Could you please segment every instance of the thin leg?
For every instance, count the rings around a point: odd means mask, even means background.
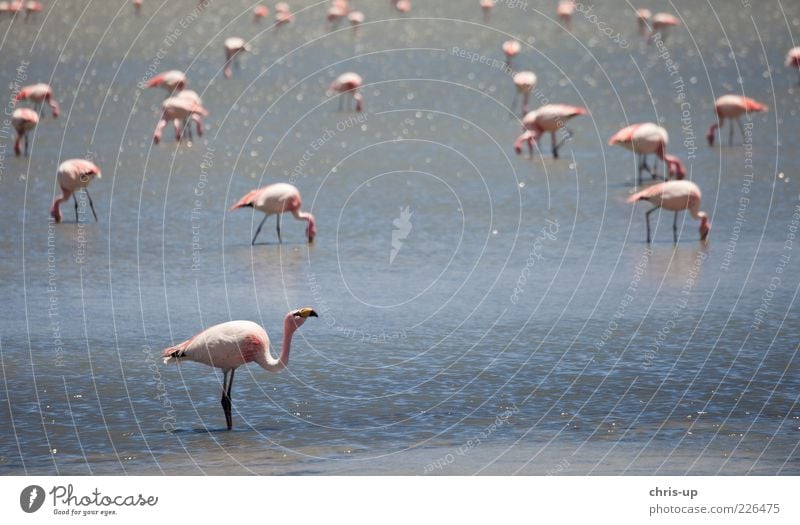
[[[252,240],[251,245],[255,245],[255,243],[256,239],[260,232],[268,216],[269,215],[265,215],[258,227],[254,236]]]
[[[75,212],[75,220],[77,224],[79,221],[78,208],[78,204],[76,196],[76,193],[73,193],[74,206]]]
[[[555,132],[551,132],[552,146],[552,151],[553,157],[557,159],[558,158],[558,154],[559,142],[558,144],[556,138],[556,134]]]
[[[573,137],[573,132],[568,128],[567,127],[563,127],[563,128],[565,135],[556,145],[557,150],[559,148],[570,139]],[[553,133],[553,137],[555,138],[555,133]]]
[[[281,214],[279,213],[275,216],[277,217],[276,226],[277,234],[279,242],[280,243],[282,243],[281,235],[281,231],[280,227],[281,223]]]
[[[529,159],[533,159],[534,153],[534,142],[532,137],[528,137],[527,141],[529,152]]]
[[[234,377],[235,369],[232,368],[230,378],[228,384],[227,394],[228,406],[226,419],[228,430],[232,430],[232,398],[231,394],[233,381]]]
[[[224,373],[222,393],[221,402],[224,412],[226,421],[227,429],[230,430],[232,429],[231,402],[229,393],[230,389],[228,383],[228,370],[225,370]]]
[[[729,134],[729,146],[733,146],[734,130],[734,125],[732,119],[730,119],[729,126],[730,129]]]
[[[518,91],[515,90],[514,95],[512,99],[512,101],[509,107],[510,112],[513,113],[519,95]]]
[[[87,197],[89,201],[90,207],[96,222],[98,222],[98,218],[94,208],[92,199],[88,191],[88,188],[85,188],[85,190]]]
[[[27,132],[24,136],[25,146],[25,156],[28,157],[29,155],[29,141],[28,134]]]
[[[738,126],[742,135],[742,139],[744,143],[745,140],[745,132],[739,116],[736,120]]]
[[[649,218],[650,214],[658,209],[658,207],[655,207],[646,212],[646,216],[647,238],[647,243],[650,244],[651,242],[651,231]]]
[[[677,244],[678,237],[677,230],[678,216],[678,212],[676,211],[674,215],[673,230],[674,243]]]

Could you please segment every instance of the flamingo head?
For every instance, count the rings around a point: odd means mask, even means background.
[[[309,317],[319,317],[317,313],[313,309],[309,307],[304,307],[289,312],[286,317],[286,322],[289,323],[289,327],[294,327],[295,330],[301,327]]]
[[[60,223],[62,219],[60,208],[60,203],[57,198],[53,203],[50,210],[50,214],[56,223]]]
[[[686,170],[684,165],[679,158],[673,155],[665,155],[665,160],[667,164],[668,173],[670,177],[680,180],[684,179],[686,175]]]
[[[306,229],[306,234],[309,243],[313,243],[315,237],[317,232],[314,217],[310,213],[307,215],[308,223]]]
[[[706,240],[711,229],[711,224],[707,216],[704,212],[700,212],[701,221],[699,226],[700,238],[701,241],[706,241]]]

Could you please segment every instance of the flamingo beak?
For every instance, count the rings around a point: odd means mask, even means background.
[[[294,314],[294,316],[303,318],[314,317],[319,317],[317,313],[313,309],[308,307],[304,307],[297,310]]]

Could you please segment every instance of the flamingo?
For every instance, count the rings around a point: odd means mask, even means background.
[[[521,45],[519,41],[515,40],[508,40],[503,43],[502,48],[504,53],[506,57],[506,68],[510,67],[512,62],[513,57],[519,54],[521,50]]]
[[[249,52],[251,48],[242,38],[236,37],[230,37],[225,40],[224,45],[226,60],[224,68],[224,74],[225,78],[231,78],[232,74],[232,64],[236,63],[237,67],[239,62],[235,62],[235,59],[240,52]]]
[[[275,16],[276,24],[276,29],[279,27],[292,22],[294,18],[289,6],[286,2],[280,2],[274,6],[276,12]]]
[[[788,51],[786,56],[785,63],[785,67],[793,67],[797,69],[800,75],[800,46],[792,48]]]
[[[406,14],[411,10],[411,4],[410,0],[393,0],[392,2],[396,10],[401,13]]]
[[[514,74],[512,78],[516,88],[510,109],[512,112],[517,100],[520,95],[522,96],[522,108],[523,116],[528,113],[529,94],[536,87],[537,77],[532,71],[521,71]]]
[[[30,0],[25,3],[24,7],[25,11],[25,16],[24,20],[27,22],[30,17],[35,13],[42,12],[44,9],[43,5],[41,2],[34,0]]]
[[[187,79],[185,73],[177,70],[170,70],[156,75],[147,81],[145,85],[146,88],[160,87],[166,90],[170,96],[176,91],[180,91],[185,88]]]
[[[491,17],[491,12],[494,6],[494,0],[479,0],[479,4],[482,10],[485,22],[489,22]]]
[[[340,75],[332,82],[328,90],[328,96],[335,93],[340,95],[351,94],[356,106],[356,111],[360,113],[363,109],[363,97],[360,93],[359,90],[363,82],[361,76],[353,72],[348,72]],[[339,111],[343,111],[344,97],[339,97]]]
[[[17,137],[14,146],[14,151],[16,156],[21,156],[21,151],[20,142],[24,137],[25,147],[25,156],[28,157],[29,145],[28,133],[35,128],[39,121],[39,117],[37,112],[29,108],[17,108],[12,115],[12,125],[17,133]]]
[[[567,30],[571,30],[571,20],[574,13],[576,7],[574,2],[571,0],[561,0],[557,6],[557,14],[562,23]]]
[[[694,219],[700,220],[700,240],[705,241],[711,228],[707,214],[699,210],[701,202],[701,193],[699,187],[693,182],[686,180],[676,180],[663,182],[649,187],[630,196],[626,202],[633,203],[642,200],[648,201],[655,206],[646,212],[647,236],[647,242],[651,243],[651,234],[649,218],[650,214],[660,208],[676,212],[673,224],[673,234],[675,244],[678,239],[677,228],[678,212],[688,209]]]
[[[642,173],[646,170],[654,179],[658,177],[655,164],[652,170],[647,163],[647,155],[655,154],[667,164],[668,175],[682,180],[686,173],[685,167],[678,157],[666,154],[666,147],[669,141],[668,132],[662,127],[650,122],[628,126],[620,130],[610,138],[609,145],[618,145],[636,153],[640,160],[638,168],[638,182],[642,184]]]
[[[352,27],[356,28],[364,22],[365,16],[363,12],[359,11],[351,11],[348,15],[348,19]]]
[[[533,154],[533,145],[538,142],[542,135],[546,132],[551,133],[552,143],[552,153],[554,158],[558,158],[558,150],[565,141],[572,137],[573,133],[565,126],[566,121],[577,116],[589,114],[585,108],[561,104],[550,104],[541,107],[526,114],[523,118],[524,131],[515,141],[514,147],[517,154],[521,154],[523,143],[527,142],[531,158]],[[556,133],[560,128],[564,129],[567,135],[560,141],[556,142]]]
[[[269,15],[269,10],[267,6],[261,4],[256,6],[253,10],[253,22],[258,23],[262,21],[266,17]]]
[[[166,99],[162,104],[162,116],[156,127],[153,138],[155,144],[160,143],[163,130],[169,121],[175,125],[176,140],[181,141],[181,127],[176,124],[194,121],[196,125],[198,136],[202,136],[203,130],[201,116],[207,116],[209,113],[205,108],[190,97],[173,96]]]
[[[341,20],[348,16],[350,9],[347,0],[334,0],[326,13],[326,19],[330,26],[330,30],[335,30]]]
[[[175,346],[163,350],[162,355],[164,364],[193,361],[224,370],[221,402],[224,412],[228,431],[232,429],[232,407],[231,394],[234,372],[241,365],[254,362],[269,372],[279,372],[288,366],[292,338],[296,330],[300,328],[309,317],[319,317],[312,308],[305,307],[288,312],[284,319],[284,332],[280,356],[276,360],[270,352],[270,340],[265,330],[255,322],[241,320],[225,322],[211,327]]]
[[[199,117],[199,114],[194,118],[190,118],[188,125],[187,122],[180,120],[173,121],[173,125],[177,128],[183,129],[185,126],[189,140],[192,140],[191,126],[191,122],[194,122],[198,136],[202,136],[203,130],[202,122]],[[203,106],[202,100],[198,93],[193,90],[186,89],[177,93],[176,97],[185,99],[199,106]]]
[[[259,189],[252,190],[231,207],[229,211],[245,207],[251,207],[264,213],[265,215],[258,227],[250,245],[255,245],[256,240],[267,218],[274,213],[277,217],[277,224],[276,229],[279,243],[282,243],[280,226],[282,213],[291,212],[296,219],[307,221],[306,234],[309,243],[313,242],[316,235],[316,225],[314,217],[311,213],[301,211],[302,200],[299,190],[293,185],[286,183],[274,183]]]
[[[715,111],[719,121],[714,123],[709,128],[706,137],[710,146],[714,144],[716,130],[723,126],[725,119],[730,119],[729,145],[733,145],[733,138],[734,134],[733,121],[736,121],[744,139],[745,133],[740,118],[744,114],[748,114],[751,112],[765,112],[769,109],[766,105],[744,96],[730,94],[719,97],[715,102]]]
[[[8,1],[0,1],[0,15],[4,15],[8,13],[10,13],[10,5]]]
[[[649,9],[645,8],[641,8],[636,10],[637,21],[639,29],[639,32],[642,37],[646,37],[648,34],[648,25],[652,17],[652,13]]]
[[[32,101],[38,113],[44,101],[51,107],[53,118],[57,118],[60,113],[60,106],[54,98],[51,87],[45,83],[39,83],[37,84],[29,85],[22,88],[17,94],[15,98],[17,101],[28,100]]]
[[[133,8],[134,6],[134,11],[136,16],[139,16],[141,12],[141,8],[143,3],[143,0],[132,0]]]
[[[666,13],[657,13],[652,16],[652,28],[650,36],[648,40],[650,44],[654,42],[657,34],[661,35],[662,40],[666,39],[667,33],[667,29],[672,26],[676,26],[680,25],[680,20],[672,14]]]
[[[71,159],[63,162],[59,165],[57,173],[57,181],[61,190],[62,194],[54,199],[50,209],[50,214],[56,223],[60,223],[62,219],[60,208],[61,203],[68,200],[72,195],[75,205],[75,212],[76,222],[78,222],[78,203],[74,193],[81,189],[85,191],[89,201],[90,207],[96,222],[98,220],[88,188],[89,183],[95,178],[101,178],[101,171],[95,164],[87,160],[81,159]]]

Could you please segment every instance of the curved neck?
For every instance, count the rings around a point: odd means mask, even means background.
[[[258,362],[265,370],[272,372],[279,372],[288,366],[292,337],[297,328],[292,318],[292,314],[287,314],[284,320],[284,331],[280,355],[277,359],[272,356],[268,348],[265,354],[265,362]]]

